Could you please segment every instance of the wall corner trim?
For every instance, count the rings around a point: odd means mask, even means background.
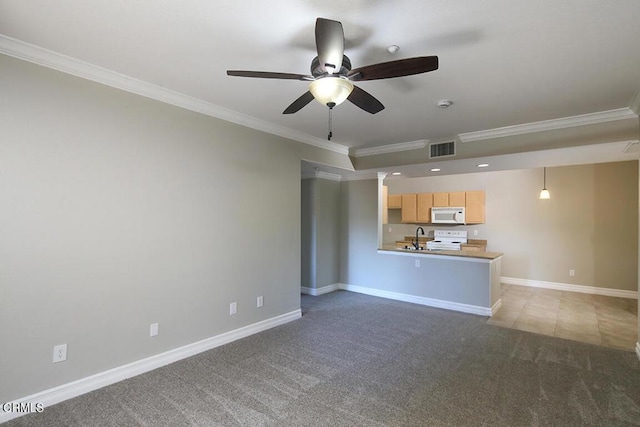
[[[636,345],[636,354],[639,360],[640,360],[640,342],[637,342]]]
[[[42,403],[45,408],[58,403],[147,372],[217,347],[301,318],[301,309],[293,311],[258,322],[196,342],[139,360],[40,392],[8,402],[31,403]],[[0,412],[0,424],[23,415],[25,413]]]

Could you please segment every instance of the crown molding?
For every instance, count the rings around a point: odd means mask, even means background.
[[[95,65],[31,44],[0,34],[0,53],[68,74],[168,104],[264,132],[338,153],[348,155],[349,151],[348,147],[318,138],[221,107],[211,103],[177,92]]]
[[[378,172],[376,171],[363,171],[361,172],[357,172],[353,174],[346,175],[342,177],[342,181],[348,181],[371,180],[378,180]]]
[[[532,133],[602,123],[638,117],[630,108],[622,108],[618,109],[581,115],[536,122],[473,132],[459,134],[460,141],[464,143],[469,142]]]
[[[429,140],[419,140],[415,141],[405,142],[374,147],[355,149],[354,153],[354,157],[363,157],[397,152],[406,151],[425,148]]]
[[[342,176],[338,174],[336,174],[320,171],[314,171],[312,172],[307,172],[303,174],[302,175],[302,179],[310,179],[314,178],[330,180],[335,181],[340,181],[342,180]]]

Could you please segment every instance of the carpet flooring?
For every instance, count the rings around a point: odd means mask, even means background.
[[[343,291],[317,296],[302,296],[303,318],[47,408],[41,413],[31,414],[8,422],[6,426],[419,426],[509,426],[640,425],[640,363],[635,353],[488,325],[483,317],[384,299]]]

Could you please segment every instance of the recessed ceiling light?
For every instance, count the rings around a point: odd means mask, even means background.
[[[399,46],[395,45],[391,45],[387,47],[387,51],[392,54],[394,54],[400,49]]]
[[[439,168],[431,168],[430,171],[433,172],[438,172],[442,170]]]
[[[488,167],[490,165],[487,163],[480,163],[482,164],[478,164],[477,167],[482,168]]]
[[[401,175],[401,172],[393,172],[392,175],[396,176]]]
[[[445,109],[449,107],[454,103],[452,101],[445,99],[444,99],[437,102],[437,107]]]

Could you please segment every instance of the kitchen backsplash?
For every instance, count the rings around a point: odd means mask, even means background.
[[[460,225],[439,225],[425,224],[427,225],[415,224],[390,223],[383,225],[383,243],[388,244],[403,240],[405,236],[415,236],[417,227],[422,226],[425,232],[425,237],[433,237],[434,233],[434,230],[464,230],[468,231],[468,239],[488,239],[488,236],[485,236],[483,230],[485,224],[464,226]],[[473,232],[476,230],[478,231],[477,235]]]

